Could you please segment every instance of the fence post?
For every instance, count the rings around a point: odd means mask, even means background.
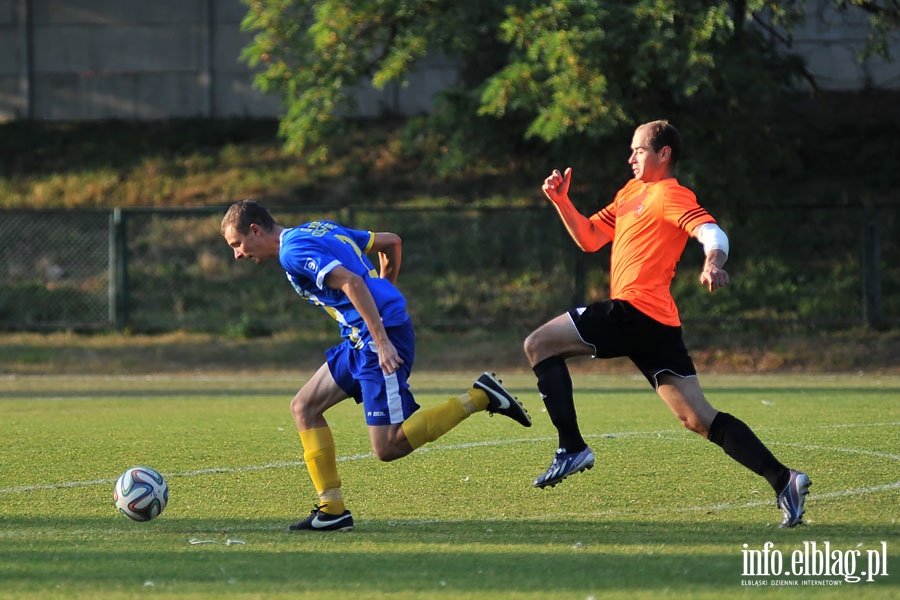
[[[21,0],[13,10],[13,14],[17,17],[16,29],[18,30],[18,40],[20,61],[19,80],[19,85],[22,107],[20,117],[29,120],[35,118],[34,101],[34,29],[31,2]]]
[[[880,223],[872,206],[867,206],[864,213],[862,233],[861,272],[862,276],[863,316],[866,324],[869,328],[878,329],[882,324],[882,320],[880,300],[881,293],[880,284]]]
[[[109,321],[117,333],[123,333],[127,320],[127,238],[125,213],[119,208],[115,208],[110,216],[109,237]]]

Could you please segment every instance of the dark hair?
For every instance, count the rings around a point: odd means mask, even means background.
[[[671,158],[670,163],[673,167],[677,162],[681,155],[683,150],[683,143],[680,134],[676,128],[665,119],[661,119],[643,124],[639,128],[647,128],[649,132],[649,140],[654,152],[659,152],[664,146],[669,146],[671,150]]]
[[[232,204],[227,211],[222,220],[220,227],[222,234],[229,225],[234,226],[236,231],[244,235],[248,234],[250,230],[250,225],[255,223],[265,231],[271,231],[277,224],[267,209],[258,203],[252,200],[241,200]]]

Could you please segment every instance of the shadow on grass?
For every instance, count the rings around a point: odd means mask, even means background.
[[[286,533],[272,520],[213,520],[161,519],[148,525],[102,519],[61,519],[52,523],[24,518],[0,520],[0,575],[10,589],[65,589],[72,590],[141,589],[149,580],[158,591],[249,591],[261,595],[292,590],[382,594],[457,594],[490,597],[531,593],[543,597],[616,591],[665,591],[673,594],[741,587],[743,543],[759,549],[768,540],[787,556],[809,539],[831,539],[832,546],[846,552],[861,542],[869,547],[886,538],[884,524],[786,530],[725,523],[605,521],[563,521],[559,522],[481,521],[431,522],[373,520],[358,522],[355,532],[342,534]],[[896,586],[896,581],[885,578],[878,583]],[[192,538],[210,543],[190,544]]]
[[[192,397],[207,399],[218,397],[274,397],[290,399],[295,392],[290,385],[281,390],[250,387],[235,389],[219,389],[212,385],[209,389],[182,389],[176,388],[163,390],[145,389],[75,390],[62,388],[42,389],[38,391],[32,390],[21,390],[3,391],[3,399],[55,400],[64,399],[85,399],[89,400],[111,398],[117,399],[164,398],[188,398]],[[296,387],[299,388],[303,382],[299,381]]]

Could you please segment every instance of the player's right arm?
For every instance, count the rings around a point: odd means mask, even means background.
[[[595,252],[611,241],[610,237],[602,230],[594,220],[586,217],[575,208],[568,195],[571,180],[572,168],[567,168],[564,173],[554,170],[545,180],[542,187],[542,191],[555,207],[568,232],[577,245],[585,252]]]
[[[376,303],[363,277],[356,274],[342,266],[338,266],[326,275],[324,282],[327,287],[342,291],[357,310],[365,323],[376,347],[381,368],[387,375],[395,372],[404,361],[389,338]]]

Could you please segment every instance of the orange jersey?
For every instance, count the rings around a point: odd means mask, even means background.
[[[648,184],[634,178],[618,191],[612,203],[590,217],[612,240],[610,280],[610,298],[627,301],[650,317],[668,326],[680,326],[680,319],[670,288],[677,264],[692,230],[703,223],[716,223],[715,219],[699,205],[693,192],[679,184],[675,178],[670,178]]]

